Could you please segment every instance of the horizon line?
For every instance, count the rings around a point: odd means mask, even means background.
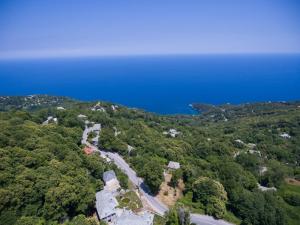
[[[186,56],[209,55],[213,56],[214,55],[300,55],[300,52],[174,52],[158,53],[160,52],[154,53],[109,53],[103,54],[99,53],[81,54],[68,54],[72,52],[62,52],[57,54],[53,54],[56,52],[52,52],[49,54],[42,54],[46,52],[38,52],[38,51],[33,54],[23,54],[29,52],[23,52],[19,55],[9,54],[0,54],[0,61],[13,60],[19,60],[42,59],[61,59],[84,58],[95,58],[100,57],[98,58],[109,57],[140,57],[163,56]]]

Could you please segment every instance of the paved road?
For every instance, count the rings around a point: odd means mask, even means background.
[[[111,159],[124,173],[126,173],[131,182],[138,187],[140,191],[147,201],[147,202],[154,211],[158,214],[163,216],[164,214],[168,209],[167,207],[153,196],[150,193],[149,189],[145,183],[144,183],[142,178],[138,177],[136,173],[125,161],[119,154],[110,152],[100,151],[101,155],[105,155]]]
[[[90,145],[90,143],[88,143],[87,138],[88,140],[88,136],[90,132],[95,132],[96,134],[96,135],[93,139],[92,141],[94,142],[98,142],[99,136],[101,129],[101,124],[95,124],[91,127],[88,127],[86,124],[85,129],[82,135],[82,138],[81,143],[86,145]]]
[[[145,183],[144,183],[142,178],[138,177],[136,173],[126,162],[118,153],[114,153],[100,150],[94,146],[87,142],[87,138],[88,134],[91,130],[86,127],[85,131],[83,133],[82,140],[82,144],[86,144],[94,148],[95,150],[100,152],[101,157],[111,159],[128,177],[133,184],[136,185],[151,207],[156,213],[163,216],[168,209],[165,205],[153,196],[150,193],[149,189]],[[217,220],[210,216],[197,214],[191,214],[191,222],[200,225],[233,225],[223,220]]]
[[[199,225],[234,225],[230,223],[223,220],[217,220],[210,216],[197,214],[190,214],[191,222],[196,224]]]
[[[145,196],[147,200],[150,205],[158,214],[163,215],[168,209],[166,206],[157,199],[151,195],[149,194],[149,190],[147,186],[143,183],[143,179],[138,177],[133,169],[129,167],[129,166],[126,162],[119,154],[109,152],[101,151],[100,150],[101,154],[105,155],[115,162],[115,164],[126,173],[131,182],[138,186],[143,195]],[[196,224],[199,225],[233,225],[223,220],[217,220],[210,216],[197,214],[191,214],[191,222]]]

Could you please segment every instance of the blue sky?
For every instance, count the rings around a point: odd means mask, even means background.
[[[60,0],[0,0],[0,58],[62,57],[108,55],[164,54],[215,54],[220,53],[224,54],[241,53],[300,53],[300,0],[294,0],[84,0],[80,1]]]

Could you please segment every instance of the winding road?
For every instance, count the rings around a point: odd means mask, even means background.
[[[110,152],[100,151],[101,155],[109,157],[128,177],[131,182],[138,187],[141,193],[145,198],[147,202],[156,213],[162,216],[163,216],[168,209],[167,206],[166,206],[153,196],[150,193],[149,189],[145,183],[144,183],[142,178],[138,177],[136,173],[126,162],[118,153],[114,153]]]
[[[113,153],[108,151],[100,150],[95,146],[91,145],[87,140],[88,134],[90,130],[86,127],[85,131],[83,133],[82,139],[82,143],[90,146],[94,148],[94,150],[99,152],[102,158],[108,158],[112,160],[116,166],[118,166],[128,177],[131,182],[138,187],[141,193],[146,200],[150,207],[158,214],[162,216],[168,211],[168,208],[161,202],[156,198],[150,194],[149,188],[147,186],[144,182],[142,178],[138,177],[136,173],[121,156],[117,153]],[[210,216],[198,214],[190,214],[191,222],[198,225],[234,225],[230,223],[223,220],[217,220]]]

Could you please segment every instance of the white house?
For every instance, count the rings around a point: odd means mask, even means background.
[[[238,139],[236,139],[235,142],[240,144],[244,144],[244,142],[242,140]]]
[[[258,189],[262,191],[276,191],[278,190],[274,187],[265,187],[261,185],[258,183],[257,182]]]
[[[260,151],[256,150],[249,149],[251,150],[247,151],[251,154],[256,154],[260,156],[261,157],[262,156]]]
[[[93,131],[100,131],[101,127],[101,124],[94,124],[93,129]]]
[[[287,133],[283,133],[279,135],[281,136],[280,137],[287,139],[290,139],[292,137]]]
[[[101,106],[101,104],[99,101],[96,105],[91,108],[92,111],[97,111],[106,112],[105,108]]]
[[[172,169],[176,170],[180,168],[180,163],[172,161],[170,161],[168,165],[169,170],[170,169]]]
[[[86,119],[88,117],[86,115],[80,114],[78,116],[79,119]]]
[[[180,132],[175,129],[169,129],[168,131],[164,131],[163,134],[168,135],[169,135],[174,138],[180,134]]]
[[[146,211],[140,214],[136,214],[129,210],[124,210],[122,214],[118,217],[114,223],[114,225],[153,225],[154,214],[153,216],[153,214]]]
[[[118,107],[117,105],[111,105],[111,107],[113,111],[117,111]]]
[[[111,191],[112,192],[118,190],[120,187],[120,185],[115,173],[113,170],[109,170],[111,171],[107,171],[103,173],[103,180],[105,183],[105,190]]]
[[[116,219],[116,212],[117,214],[116,207],[119,205],[118,202],[111,192],[110,192],[106,190],[102,190],[102,191],[96,193],[96,207],[98,218],[107,222],[111,222],[115,220],[113,219]]]
[[[42,124],[44,125],[48,125],[50,123],[56,123],[57,124],[58,123],[58,119],[56,117],[50,116],[49,116],[46,121],[45,120]]]

